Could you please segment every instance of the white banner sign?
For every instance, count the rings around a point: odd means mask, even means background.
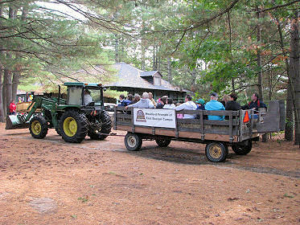
[[[153,127],[155,127],[176,128],[176,124],[175,115],[176,115],[175,110],[163,109],[144,109],[134,108],[134,125],[148,126]]]

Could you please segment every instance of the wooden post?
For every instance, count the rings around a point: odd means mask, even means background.
[[[229,115],[229,142],[232,143],[234,139],[233,136],[233,114],[232,116],[233,111],[231,111]]]
[[[115,106],[114,109],[114,130],[117,130],[117,106]]]
[[[202,110],[200,110],[200,124],[201,136],[201,140],[204,141],[205,140],[204,127],[204,123],[203,114],[204,114]]]

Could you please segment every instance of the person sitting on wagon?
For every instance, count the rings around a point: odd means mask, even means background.
[[[155,108],[157,104],[153,98],[153,95],[150,91],[149,94],[149,98],[154,106]]]
[[[197,110],[205,110],[205,100],[202,99],[198,99],[195,103],[197,104]]]
[[[133,104],[138,103],[136,102],[140,101],[140,95],[136,93],[133,98],[133,99],[130,104],[130,105]]]
[[[125,97],[122,93],[119,97],[120,103],[119,102],[118,106],[126,106],[130,104],[132,102],[130,101],[127,99],[125,99]]]
[[[197,106],[197,109],[195,110],[205,110],[205,100],[201,99],[199,99],[195,102]],[[196,119],[200,119],[200,115],[198,114],[197,113]],[[207,119],[207,116],[205,115],[204,114],[203,119]]]
[[[167,96],[164,96],[160,98],[160,100],[156,106],[156,109],[162,109],[166,103],[168,98]]]
[[[140,108],[154,108],[154,106],[149,98],[149,94],[146,92],[144,92],[142,96],[142,99],[141,99],[136,103],[126,106],[125,109],[128,109],[129,107]]]
[[[254,113],[258,113],[258,109],[261,108],[267,108],[267,106],[260,100],[259,99],[259,95],[256,93],[255,93],[251,96],[251,100],[253,100],[247,104],[243,106],[242,105],[242,109],[253,109],[257,112]]]
[[[229,95],[230,99],[226,104],[225,109],[226,110],[230,110],[237,111],[241,109],[241,107],[239,103],[237,101],[236,103],[237,97],[237,95],[233,93]]]
[[[225,108],[222,103],[218,102],[218,97],[217,93],[213,92],[210,95],[210,99],[211,99],[210,101],[206,103],[205,108],[205,110],[215,110],[213,111],[220,110],[225,110]],[[224,116],[210,115],[208,115],[208,120],[224,120]]]
[[[175,108],[176,111],[187,110],[196,110],[197,108],[196,104],[192,101],[192,97],[190,95],[186,95],[185,99],[185,103],[184,103],[180,105]],[[185,119],[193,119],[195,118],[195,114],[184,114],[183,117]]]
[[[173,105],[173,100],[169,98],[168,97],[166,104],[162,107],[165,109],[174,109],[175,107],[174,103]]]

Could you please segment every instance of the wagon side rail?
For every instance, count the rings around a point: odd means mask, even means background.
[[[128,108],[126,111],[124,107],[117,106],[114,110],[114,129],[126,130],[133,133],[138,132],[154,135],[160,135],[169,136],[177,138],[188,138],[199,139],[203,141],[208,140],[219,140],[232,143],[233,142],[238,142],[240,135],[240,111],[217,111],[195,110],[184,110],[176,112],[176,128],[174,129],[157,127],[150,127],[138,126],[134,125],[133,120],[133,112],[132,108]],[[195,115],[196,119],[185,119],[177,118],[179,114],[186,114]],[[225,120],[206,120],[209,115],[221,116],[227,119]]]

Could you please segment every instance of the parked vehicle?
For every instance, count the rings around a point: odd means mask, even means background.
[[[104,109],[103,92],[104,88],[101,84],[73,82],[68,82],[63,85],[67,86],[67,99],[60,98],[60,87],[59,90],[59,97],[51,97],[44,95],[35,95],[26,110],[23,109],[23,114],[13,115],[8,116],[6,122],[6,129],[12,129],[28,127],[33,138],[41,139],[46,136],[49,128],[54,128],[57,132],[66,142],[75,143],[80,143],[88,135],[91,139],[102,140],[106,138],[111,131],[111,120],[109,115]],[[84,102],[86,98],[84,93],[89,93],[90,102],[88,104]]]

